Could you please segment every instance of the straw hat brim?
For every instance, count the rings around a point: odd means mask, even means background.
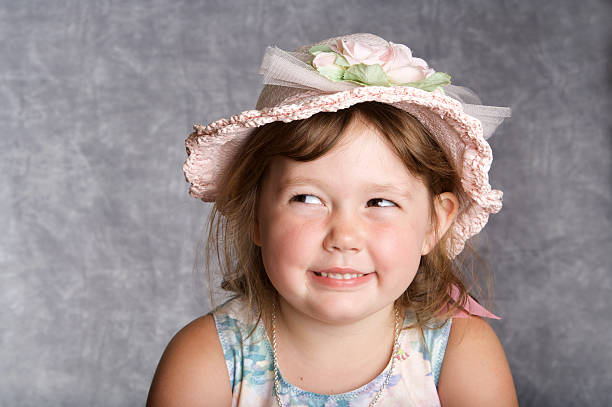
[[[366,86],[328,94],[317,92],[301,92],[295,97],[291,97],[273,107],[242,112],[227,119],[220,119],[206,126],[196,125],[195,130],[186,140],[188,157],[183,167],[186,179],[190,184],[190,195],[208,202],[214,201],[219,187],[219,179],[250,133],[256,128],[277,121],[289,122],[308,118],[319,112],[334,112],[362,102],[375,101],[392,105],[408,112],[420,121],[447,152],[460,176],[462,190],[460,199],[462,203],[453,228],[453,238],[449,253],[452,258],[462,251],[466,240],[479,232],[487,222],[489,214],[498,212],[502,205],[502,192],[490,188],[488,173],[492,159],[492,153],[489,145],[483,136],[482,124],[479,120],[465,113],[460,102],[439,92],[430,92],[407,86],[386,87],[382,86]]]

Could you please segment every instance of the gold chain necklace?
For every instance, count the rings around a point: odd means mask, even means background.
[[[391,366],[380,388],[370,403],[368,407],[374,407],[378,402],[382,396],[382,394],[387,385],[394,370],[396,359],[395,357],[398,351],[399,347],[400,317],[400,312],[396,306],[395,311],[394,342],[391,358]],[[276,316],[275,307],[273,305],[272,316],[272,345],[274,374],[274,393],[279,407],[285,407],[285,406],[280,397],[280,373],[278,365],[277,352]]]

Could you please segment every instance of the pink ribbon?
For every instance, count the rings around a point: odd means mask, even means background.
[[[490,312],[481,305],[474,299],[468,294],[466,303],[464,305],[464,310],[460,308],[457,308],[453,316],[455,318],[467,318],[471,315],[494,319],[501,319],[501,318]],[[453,284],[451,291],[451,296],[455,301],[459,301],[460,294],[459,289]]]

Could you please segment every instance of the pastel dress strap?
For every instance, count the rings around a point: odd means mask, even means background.
[[[269,406],[271,400],[267,395],[272,394],[274,378],[271,348],[262,324],[253,325],[249,319],[249,309],[244,301],[237,299],[231,299],[212,312],[224,355],[231,388],[233,401],[232,406]]]
[[[448,322],[438,329],[423,329],[423,336],[430,361],[432,374],[434,378],[434,382],[437,388],[448,341],[452,323],[452,319],[449,319]]]
[[[213,311],[213,315],[224,354],[232,392],[233,406],[267,406],[276,405],[274,393],[274,374],[271,346],[262,324],[253,325],[248,318],[249,310],[243,301],[237,299],[229,301]],[[435,329],[407,328],[415,322],[411,313],[407,313],[404,322],[404,328],[400,334],[400,348],[396,355],[395,369],[377,406],[440,406],[436,387],[439,376],[451,326],[452,320],[447,321],[442,327]],[[297,406],[344,406],[349,407],[368,406],[387,376],[392,363],[389,363],[384,371],[370,382],[350,392],[333,395],[318,394],[301,389],[286,381],[282,376],[282,366],[280,380],[280,395],[286,405]],[[359,357],[359,352],[355,352],[355,357]]]

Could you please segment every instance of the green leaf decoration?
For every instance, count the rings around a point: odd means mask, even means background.
[[[420,81],[407,83],[402,84],[401,86],[408,86],[417,88],[426,91],[430,92],[444,85],[451,83],[451,78],[448,74],[441,72],[437,72]]]
[[[322,75],[331,80],[336,82],[338,81],[342,81],[345,70],[345,68],[337,65],[328,66],[317,68],[317,71]]]
[[[310,54],[315,55],[315,57],[318,53],[325,52],[334,52],[334,50],[328,45],[324,44],[322,45],[318,45],[314,46],[309,49]]]
[[[344,73],[343,79],[346,80],[356,82],[362,85],[381,86],[391,86],[381,66],[377,64],[369,65],[361,63],[349,67]]]
[[[334,64],[345,67],[349,67],[350,65],[346,59],[343,56],[339,54],[338,53]]]

